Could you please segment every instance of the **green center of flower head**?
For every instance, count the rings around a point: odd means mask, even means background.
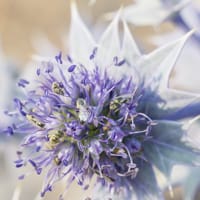
[[[74,64],[68,71],[71,73],[67,80],[61,72],[62,79],[58,80],[54,75],[53,69],[47,71],[44,77],[45,82],[41,82],[37,89],[28,93],[27,101],[23,102],[16,100],[21,115],[25,117],[26,121],[26,129],[32,133],[25,138],[24,146],[35,146],[37,153],[41,153],[38,157],[29,159],[29,161],[34,167],[39,174],[42,168],[48,164],[51,164],[55,170],[59,169],[65,174],[71,173],[72,177],[76,178],[79,184],[85,186],[86,179],[96,173],[99,181],[103,184],[108,183],[114,186],[116,183],[134,178],[137,174],[138,170],[137,159],[143,158],[142,142],[148,139],[153,123],[149,117],[138,109],[142,96],[142,88],[136,85],[131,77],[125,77],[119,80],[115,80],[109,77],[106,71],[101,73],[97,66],[93,71],[89,71],[82,66],[76,67]],[[21,166],[22,158],[20,161],[17,166]],[[39,72],[38,76],[43,76]],[[52,67],[50,62],[48,65]]]

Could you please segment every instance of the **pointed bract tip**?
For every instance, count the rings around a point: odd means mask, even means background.
[[[122,14],[123,7],[121,6],[116,13],[113,20],[115,20],[119,21],[120,18]]]
[[[196,29],[193,29],[191,30],[184,35],[181,39],[184,39],[185,37],[185,41],[193,35],[196,31]]]
[[[172,186],[169,182],[168,184],[168,188],[167,186],[169,192],[170,198],[173,199],[174,199],[174,192],[172,188]]]
[[[186,123],[183,124],[183,128],[186,132],[187,131],[196,123],[199,123],[200,119],[200,115],[197,116],[190,120]]]
[[[71,0],[70,11],[71,9],[71,17],[79,15],[78,14],[76,1],[75,0]]]
[[[128,26],[127,22],[123,19],[122,20],[123,28],[126,29],[124,28],[128,28]]]
[[[130,29],[127,23],[124,19],[121,19],[123,26],[123,30],[125,31],[129,31],[130,33]]]
[[[102,18],[103,19],[105,20],[110,21],[117,19],[119,20],[122,16],[122,12],[124,8],[124,7],[122,4],[119,9],[117,10],[119,11],[114,12],[110,12],[103,15]]]
[[[113,12],[113,17],[111,19],[111,23],[109,24],[115,23],[113,24],[118,24],[121,16],[122,11],[122,7],[120,7],[118,11],[114,13]]]
[[[12,200],[19,200],[20,198],[21,191],[21,187],[19,184],[15,189],[14,194],[13,192]]]

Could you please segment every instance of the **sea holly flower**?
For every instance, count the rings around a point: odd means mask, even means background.
[[[41,196],[44,196],[47,191],[51,191],[55,183],[62,179],[67,178],[67,187],[73,180],[85,189],[89,188],[92,177],[96,176],[96,183],[101,187],[101,195],[104,195],[103,190],[108,190],[111,198],[131,199],[134,195],[137,199],[162,199],[162,194],[157,183],[155,168],[168,177],[172,168],[175,164],[198,165],[200,161],[200,151],[192,146],[187,138],[187,133],[183,122],[179,120],[192,118],[200,113],[199,101],[199,95],[168,89],[168,80],[172,69],[183,46],[191,32],[180,39],[164,46],[147,55],[141,55],[132,37],[127,25],[123,22],[123,39],[119,37],[119,13],[104,32],[98,42],[94,40],[91,34],[82,21],[73,3],[71,25],[69,39],[69,56],[64,56],[60,53],[52,59],[45,58],[36,71],[37,79],[36,85],[29,90],[30,81],[22,80],[20,85],[25,91],[24,99],[14,98],[16,112],[7,113],[17,118],[18,122],[8,127],[15,133],[24,135],[22,147],[17,153],[19,158],[15,163],[17,167],[32,165],[38,175],[47,170]],[[27,149],[31,149],[30,153],[23,153]],[[93,197],[103,199],[95,193]],[[19,177],[24,179],[25,174]]]

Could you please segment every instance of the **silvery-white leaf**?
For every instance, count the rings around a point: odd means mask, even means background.
[[[196,116],[200,110],[200,104],[199,102],[200,96],[197,94],[187,92],[183,92],[171,89],[166,89],[165,92],[161,93],[161,98],[166,102],[163,108],[166,112],[163,117],[163,118],[167,119],[171,119],[175,120],[192,117]]]
[[[172,16],[177,12],[183,8],[189,1],[190,0],[184,0],[177,2],[169,7],[165,5],[162,1],[158,0],[154,0],[150,1],[146,0],[141,0],[143,1],[136,1],[136,3],[128,6],[124,8],[122,13],[122,17],[124,20],[137,26],[148,26],[148,25],[152,26],[156,26]],[[107,15],[108,18],[112,17],[113,13]]]
[[[158,85],[160,90],[164,89],[168,87],[168,82],[171,71],[174,66],[181,51],[185,43],[190,36],[193,32],[194,31],[191,31],[182,37],[182,38],[163,46],[148,54],[143,56],[141,60],[138,64],[138,65],[142,71],[143,74],[147,80],[146,83],[149,84],[148,80],[155,82],[155,85],[151,84],[157,87]]]
[[[193,40],[190,40],[186,45],[177,64],[175,68],[175,74],[173,77],[171,87],[177,87],[190,90],[191,91],[199,91],[198,82],[199,84],[199,78],[198,74],[199,70],[199,66],[195,63],[199,63],[200,59],[199,54],[199,48]],[[182,116],[188,117],[194,116],[199,110],[199,95],[191,92],[185,92],[173,89],[163,89],[160,93],[162,99],[166,102],[163,106],[165,113],[162,113],[166,116],[176,118],[178,115],[180,119]],[[162,43],[167,40],[171,40],[175,37],[182,35],[184,33],[180,30],[174,32],[170,34],[167,34],[162,37],[154,37],[153,40],[157,44]],[[187,80],[191,80],[191,76],[193,81],[185,81]],[[160,115],[162,115],[160,111]]]
[[[89,58],[96,44],[92,36],[80,17],[76,7],[76,4],[73,2],[71,5],[71,21],[69,37],[69,52],[73,59],[74,59],[82,64],[86,65],[87,67]]]
[[[197,191],[197,190],[200,185],[200,181],[199,177],[200,173],[199,167],[189,167],[188,170],[187,176],[182,180],[184,191],[184,200],[187,200],[194,199],[194,196]],[[199,116],[189,121],[189,123],[185,125],[185,130],[186,128],[188,132],[187,135],[187,139],[195,148],[200,149],[200,137],[199,133],[200,123],[200,118]]]
[[[198,30],[195,34],[198,36],[196,37],[200,37],[200,29],[199,31],[200,23],[199,16],[200,12],[200,8],[199,5],[195,4],[195,2],[193,2],[187,6],[180,12],[180,16],[181,16],[183,20],[190,29],[195,28]]]
[[[20,196],[21,190],[20,186],[17,186],[15,189],[14,193],[13,194],[12,200],[20,200]]]
[[[152,95],[152,93],[150,92],[145,94],[142,99],[145,103],[146,101],[145,108],[142,109],[144,110],[151,115],[153,119],[170,119],[177,120],[192,117],[197,115],[200,109],[199,105],[199,96],[198,94],[181,91],[167,88],[162,91],[156,95]]]
[[[193,40],[190,39],[186,44],[178,60],[174,69],[173,77],[171,78],[170,85],[173,88],[178,88],[186,90],[195,92],[199,92],[200,91],[199,84],[200,84],[199,77],[200,70],[199,65],[196,64],[200,62],[199,50],[200,51],[198,44]],[[152,42],[156,44],[156,45],[160,45],[164,43],[166,41],[171,41],[180,36],[183,35],[183,31],[181,29],[177,29],[179,30],[176,30],[171,33],[167,33],[161,36],[157,36],[152,38]]]
[[[155,174],[152,167],[149,162],[143,161],[139,161],[138,165],[141,169],[141,171],[139,170],[138,174],[134,180],[133,178],[132,184],[134,189],[132,192],[131,190],[127,193],[123,193],[123,189],[120,193],[114,193],[116,192],[109,191],[109,189],[105,187],[102,187],[99,185],[96,186],[93,194],[92,199],[97,200],[106,199],[119,200],[123,199],[130,200],[162,200],[163,198],[161,194],[161,192],[157,184],[156,177],[155,179]]]
[[[128,60],[131,64],[137,63],[138,60],[141,56],[141,54],[136,43],[133,38],[126,22],[123,22],[124,32],[123,40],[122,45],[122,51],[121,49],[123,57]]]
[[[110,200],[108,199],[117,200],[125,199],[125,195],[124,197],[123,193],[119,193],[118,195],[118,193],[110,192],[108,188],[107,187],[103,187],[99,185],[97,185],[94,187],[94,191],[92,195],[92,200],[101,200],[103,199]],[[129,194],[129,198],[131,198],[131,194]],[[126,200],[130,200],[132,199],[128,199]],[[135,200],[137,199],[135,198],[134,198]]]
[[[196,191],[197,192],[199,191],[196,189],[198,189],[200,185],[200,181],[199,179],[200,175],[200,171],[198,167],[192,167],[194,168],[190,168],[190,172],[186,179],[185,180],[183,184],[184,198],[184,200],[191,200],[195,198]]]
[[[112,64],[110,68],[107,68],[110,77],[114,77],[116,79],[121,79],[124,75],[127,76],[133,75],[135,82],[137,82],[140,80],[137,80],[137,76],[134,76],[134,74],[139,74],[139,73],[136,68],[137,61],[141,58],[141,54],[133,37],[132,36],[130,31],[126,23],[127,22],[123,22],[123,35],[122,44],[120,49],[119,52],[115,52],[117,56],[118,54],[119,63],[120,61],[124,62],[123,66],[113,66]],[[118,47],[113,46],[116,48]],[[114,55],[113,53],[112,57]],[[112,61],[113,60],[109,61],[112,62]]]
[[[112,22],[110,24],[104,32],[101,37],[98,43],[99,49],[98,47],[97,58],[98,64],[102,65],[102,67],[106,67],[105,68],[113,62],[113,58],[116,56],[120,55],[120,48],[119,29],[119,19],[121,12],[121,10],[119,10]]]
[[[178,164],[182,164],[190,166],[200,163],[200,160],[199,153],[195,151],[192,147],[188,146],[182,141],[183,137],[186,133],[181,124],[177,122],[167,121],[159,121],[159,123],[153,127],[151,134],[153,137],[149,140],[144,143],[144,149],[145,155],[147,159],[152,161],[161,172],[167,177],[169,177],[171,172],[172,167],[175,163]]]
[[[133,187],[135,190],[135,191],[137,198],[135,199],[140,200],[163,200],[163,197],[159,188],[156,180],[155,173],[151,164],[145,161],[141,161],[141,166],[140,166],[142,171],[139,171],[137,176],[135,180],[133,180]],[[132,199],[134,199],[133,197]],[[152,184],[153,183],[155,184]]]
[[[200,149],[200,137],[199,133],[200,123],[200,115],[199,115],[195,117],[190,120],[186,123],[185,123],[184,127],[186,131],[187,129],[187,139],[196,149]]]

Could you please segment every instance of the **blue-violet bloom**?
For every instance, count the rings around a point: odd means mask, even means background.
[[[157,183],[155,168],[163,173],[166,177],[170,177],[170,172],[174,164],[198,165],[200,161],[199,150],[192,147],[187,138],[187,131],[181,119],[190,119],[200,113],[199,95],[178,91],[168,88],[168,81],[171,71],[184,44],[191,32],[175,42],[170,43],[146,55],[141,55],[132,37],[127,25],[123,22],[123,39],[119,38],[119,13],[104,32],[99,42],[95,41],[81,19],[73,3],[71,25],[69,36],[69,56],[63,56],[61,52],[54,59],[44,59],[36,71],[37,80],[30,89],[31,81],[21,80],[19,86],[25,89],[25,99],[14,98],[16,111],[8,114],[16,118],[16,122],[7,129],[25,136],[20,149],[17,153],[18,159],[15,163],[17,168],[30,164],[34,168],[37,174],[41,174],[47,168],[46,176],[42,190],[41,196],[53,189],[54,183],[67,177],[67,186],[74,180],[86,190],[90,185],[91,179],[94,175],[102,190],[109,190],[112,199],[130,199],[134,197],[138,199],[162,199],[163,196]],[[24,153],[27,148],[32,151]],[[19,176],[22,180],[25,175]]]

